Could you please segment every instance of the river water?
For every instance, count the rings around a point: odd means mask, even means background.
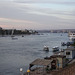
[[[51,56],[53,54],[52,49],[52,47],[57,46],[59,46],[61,50],[62,46],[61,48],[61,42],[65,42],[63,41],[67,42],[69,40],[68,35],[67,33],[47,33],[43,33],[43,35],[25,35],[24,37],[20,36],[15,36],[19,39],[12,40],[11,37],[0,37],[0,75],[20,75],[20,73],[19,69],[22,68],[23,68],[23,72],[26,72],[28,68],[29,64],[30,63],[34,60],[38,58],[43,58],[47,56]],[[43,51],[44,45],[48,46],[49,48],[49,52],[45,52]],[[62,36],[60,35],[62,34]]]

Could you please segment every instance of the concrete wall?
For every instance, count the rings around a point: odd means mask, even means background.
[[[72,56],[74,59],[75,55],[75,50],[73,50],[72,52]]]
[[[61,66],[65,67],[66,63],[67,65],[66,58],[63,58],[62,63],[64,64]]]
[[[61,70],[54,74],[52,75],[75,75],[75,63],[72,64]]]
[[[57,63],[58,68],[62,68],[62,58],[57,58],[57,59],[59,62],[59,67],[58,65]]]
[[[57,62],[57,67],[59,68],[63,68],[65,66],[66,62],[66,58],[62,58],[58,57],[57,59],[59,62],[59,67]]]

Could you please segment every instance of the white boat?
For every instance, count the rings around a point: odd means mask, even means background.
[[[14,36],[13,33],[14,35],[14,30],[12,29],[11,37],[15,37]]]
[[[55,52],[59,51],[59,47],[58,46],[54,46],[52,49],[53,49],[53,52]]]
[[[19,39],[17,38],[12,34],[14,34],[14,30],[12,30],[11,36],[12,40],[14,40]]]
[[[70,40],[73,40],[71,41],[75,40],[75,33],[69,33],[69,36]]]
[[[43,48],[44,51],[49,51],[49,47],[48,46],[44,46],[44,50]]]
[[[12,40],[17,40],[19,38],[13,37],[12,36]]]

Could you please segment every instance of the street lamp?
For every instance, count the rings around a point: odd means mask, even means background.
[[[28,69],[27,71],[28,75],[30,75],[30,70]]]
[[[21,68],[20,69],[21,75],[23,75],[22,71],[24,70]]]

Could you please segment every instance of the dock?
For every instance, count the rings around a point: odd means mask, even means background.
[[[37,59],[35,60],[30,64],[30,68],[31,68],[33,64],[33,66],[36,65],[43,66],[47,66],[51,64],[51,60],[41,59]]]

